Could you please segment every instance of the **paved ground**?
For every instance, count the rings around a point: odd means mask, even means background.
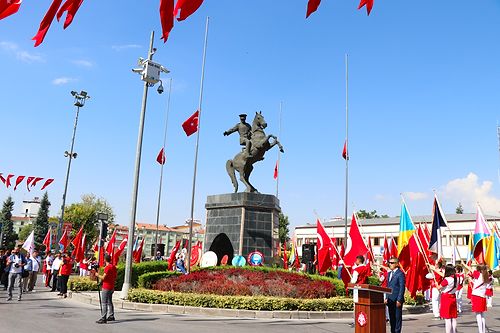
[[[331,332],[338,333],[355,331],[350,326],[350,320],[267,320],[224,318],[208,318],[193,316],[150,313],[122,310],[116,312],[117,322],[102,325],[94,324],[99,317],[99,308],[70,299],[63,299],[39,286],[36,292],[23,295],[22,301],[16,301],[17,294],[15,292],[13,301],[6,302],[6,291],[0,290],[0,332],[22,333],[27,332],[56,332],[61,331],[74,333],[103,332],[118,332],[122,333],[133,332],[160,332],[235,333],[300,332]],[[404,317],[403,332],[415,333],[444,332],[444,321],[433,321],[431,313]],[[475,317],[470,312],[470,305],[465,306],[466,313],[458,319],[459,332],[477,332]],[[496,306],[486,314],[489,332],[500,332],[500,307]],[[500,305],[500,298],[496,298],[496,303]]]

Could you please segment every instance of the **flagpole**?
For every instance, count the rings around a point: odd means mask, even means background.
[[[277,162],[276,169],[277,167],[276,188],[276,197],[279,198],[279,190],[280,166],[280,160],[281,152],[278,148],[277,153]],[[282,116],[282,101],[280,101],[279,116],[279,124],[278,137],[281,139]]]
[[[190,220],[189,231],[189,236],[187,266],[187,272],[190,273],[191,267],[191,256],[192,244],[193,226],[194,214],[195,192],[196,186],[197,166],[198,154],[200,131],[201,126],[202,104],[204,76],[206,56],[209,22],[209,18],[207,15],[206,22],[206,26],[204,44],[202,65],[200,90],[198,112],[198,125],[196,142],[195,153],[194,169],[192,191]]]
[[[162,189],[163,175],[164,165],[166,160],[165,153],[165,149],[167,137],[167,131],[169,115],[171,94],[172,78],[170,78],[169,83],[169,89],[167,107],[166,117],[164,130],[164,134],[162,150],[162,154],[161,161],[164,163],[161,163],[159,184],[158,199],[157,207],[156,222],[155,245],[154,256],[155,258],[158,251],[158,243],[159,223],[160,215],[161,199]]]
[[[344,243],[347,247],[347,237],[348,211],[348,162],[349,158],[348,151],[348,143],[347,145],[348,139],[348,55],[346,52],[345,57],[345,79],[346,99],[345,103],[346,111],[346,136],[345,143],[346,147],[345,168],[345,222],[344,239]]]

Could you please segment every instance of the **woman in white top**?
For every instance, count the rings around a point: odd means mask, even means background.
[[[455,268],[452,266],[445,266],[445,272],[444,277],[440,284],[439,289],[441,293],[440,316],[445,319],[445,325],[446,333],[456,333],[457,321],[456,322],[457,314],[457,302],[456,297],[457,285],[458,285]]]
[[[483,265],[478,265],[473,273],[471,268],[463,264],[461,265],[470,272],[469,275],[472,279],[473,283],[471,300],[472,302],[472,311],[476,313],[476,318],[478,326],[478,333],[485,333],[486,331],[485,321],[484,314],[487,310],[486,301],[486,289],[489,279],[487,266]]]

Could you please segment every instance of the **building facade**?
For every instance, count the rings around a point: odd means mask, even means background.
[[[443,255],[448,261],[452,260],[454,249],[457,260],[466,259],[469,252],[468,246],[469,238],[473,235],[476,221],[476,214],[445,214],[449,228],[442,228],[441,231],[443,250]],[[369,237],[375,257],[381,257],[384,243],[384,237],[390,238],[393,237],[397,243],[399,232],[399,217],[392,217],[388,218],[379,218],[363,220],[358,221],[359,228],[366,241]],[[302,256],[302,245],[308,243],[317,243],[316,223],[295,227],[295,234],[299,256]],[[323,223],[328,235],[337,239],[344,239],[345,225],[344,220],[336,219]],[[412,219],[415,226],[421,225],[426,226],[430,231],[432,224],[432,216],[415,216]],[[500,224],[500,216],[496,216],[486,215],[485,217],[490,228],[496,224]],[[350,220],[348,222],[348,231],[349,233]]]

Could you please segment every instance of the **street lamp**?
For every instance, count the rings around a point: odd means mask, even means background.
[[[140,117],[138,137],[136,150],[135,169],[132,196],[131,214],[129,228],[128,239],[129,245],[134,241],[134,236],[138,191],[142,145],[147,100],[148,88],[153,87],[156,83],[160,82],[158,93],[163,93],[163,87],[160,78],[161,72],[166,73],[170,73],[167,69],[161,65],[152,61],[157,48],[153,48],[154,31],[151,32],[149,51],[147,59],[139,58],[138,65],[141,67],[132,69],[133,72],[139,74],[144,82],[142,104]],[[132,246],[127,246],[126,263],[124,281],[120,298],[125,299],[131,286],[132,263],[133,251]]]
[[[76,159],[77,155],[78,154],[73,151],[76,132],[78,120],[79,112],[80,108],[84,106],[86,99],[89,99],[90,97],[87,92],[83,90],[79,93],[75,91],[71,91],[71,94],[74,98],[74,106],[76,106],[76,114],[73,132],[71,144],[70,151],[65,151],[64,156],[68,158],[68,163],[63,196],[62,200],[61,211],[61,216],[59,222],[58,235],[58,239],[60,239],[64,220],[65,204],[66,200],[67,190],[72,159]]]

